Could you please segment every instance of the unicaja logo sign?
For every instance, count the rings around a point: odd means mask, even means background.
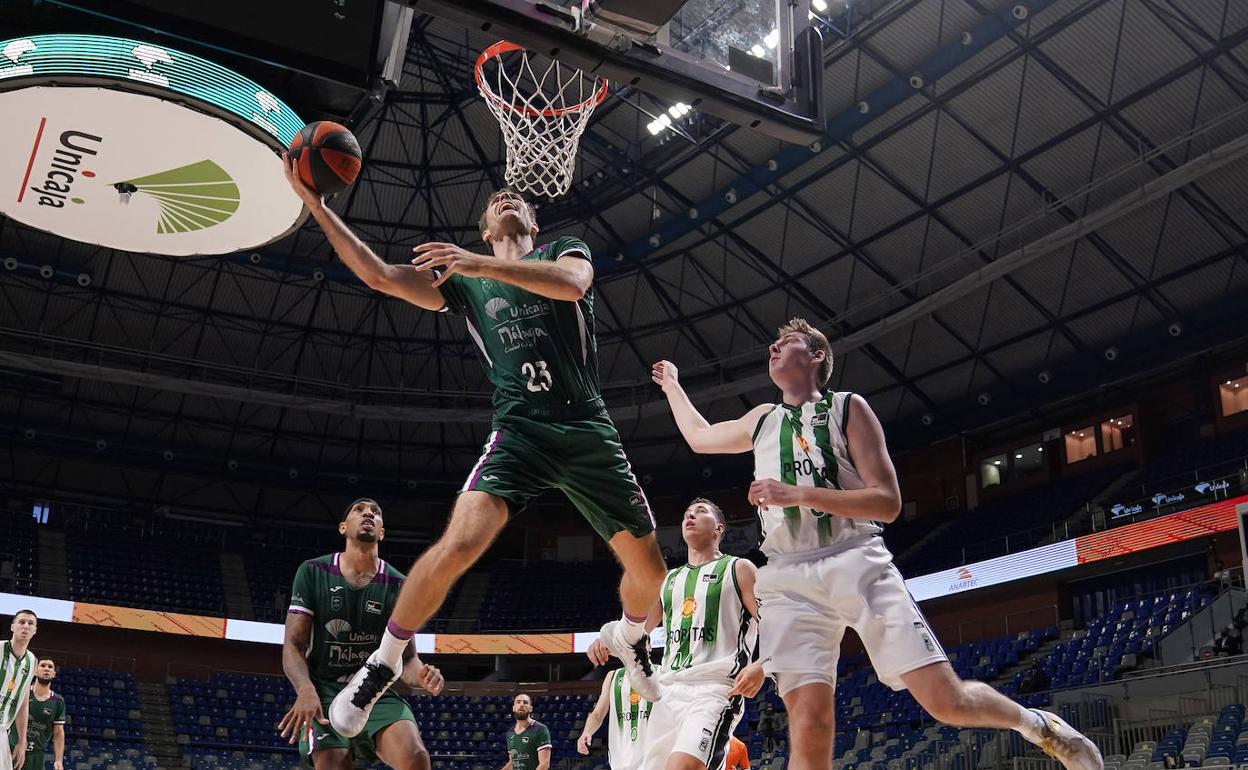
[[[257,248],[293,232],[307,216],[304,207],[285,182],[279,154],[303,125],[293,111],[259,84],[210,61],[150,42],[98,36],[43,35],[0,42],[0,111],[4,116],[7,142],[0,146],[0,213],[30,227],[81,242],[131,252],[173,255],[216,255]]]
[[[67,130],[59,135],[59,144],[53,153],[40,186],[31,185],[28,189],[24,183],[16,201],[21,204],[28,191],[37,196],[38,205],[55,208],[63,208],[67,200],[77,204],[84,203],[82,198],[69,196],[80,174],[85,177],[94,177],[95,173],[84,166],[84,159],[98,154],[102,138],[81,131]],[[44,117],[40,122],[35,148],[36,153],[48,120]],[[32,163],[35,156],[32,151]]]
[[[218,225],[230,218],[239,209],[240,195],[238,186],[225,170],[213,161],[204,161],[163,172],[120,182],[113,185],[123,197],[123,203],[129,203],[129,196],[137,193],[147,195],[159,202],[160,217],[156,227],[156,234],[188,232]]]

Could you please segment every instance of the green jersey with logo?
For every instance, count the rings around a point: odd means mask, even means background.
[[[34,653],[28,649],[20,656],[13,651],[11,642],[5,641],[0,646],[0,729],[6,730],[15,724],[16,715],[28,694],[36,672],[37,659]]]
[[[47,700],[38,700],[32,690],[29,700],[29,712],[27,728],[27,753],[43,752],[47,746],[55,725],[66,723],[66,707],[63,697],[54,692]],[[10,745],[14,744],[16,737],[16,724],[10,728]]]
[[[547,726],[535,720],[531,720],[523,732],[517,734],[514,728],[507,730],[506,739],[508,754],[514,770],[535,770],[538,766],[538,752],[542,749],[550,749],[552,745],[549,730]]]
[[[289,612],[309,615],[313,620],[312,640],[307,656],[310,674],[313,680],[345,682],[362,666],[368,656],[377,649],[406,576],[378,558],[378,568],[371,582],[362,588],[355,588],[343,577],[340,567],[341,554],[333,554],[306,561],[299,567],[293,582]]]
[[[734,566],[739,559],[729,555],[723,555],[703,565],[684,565],[668,572],[661,588],[662,619],[666,635],[665,648],[660,674],[664,679],[706,681],[730,681],[750,662],[758,633],[752,617],[746,609],[737,582]]]
[[[553,300],[511,285],[489,279],[452,276],[440,288],[448,308],[464,316],[471,336],[480,351],[495,390],[493,400],[496,418],[513,414],[534,419],[584,417],[603,409],[598,379],[593,289],[578,301]],[[592,259],[588,247],[579,239],[564,237],[538,247],[521,259],[527,262],[553,262],[564,256]]]

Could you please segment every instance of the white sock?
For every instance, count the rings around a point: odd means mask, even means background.
[[[624,615],[620,621],[622,633],[622,638],[630,645],[634,644],[645,636],[645,621],[638,622],[632,620]]]
[[[384,634],[378,651],[381,655],[382,661],[394,671],[401,671],[403,666],[403,654],[410,643],[410,638],[401,638],[395,635],[391,630],[387,629]]]
[[[1018,731],[1024,738],[1033,743],[1037,743],[1042,740],[1046,727],[1045,720],[1036,712],[1019,705],[1020,720],[1014,729]]]

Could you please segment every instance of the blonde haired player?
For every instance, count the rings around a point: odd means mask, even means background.
[[[653,378],[666,395],[679,430],[695,453],[754,453],[755,477],[747,496],[758,509],[768,564],[758,571],[757,592],[766,611],[760,631],[761,653],[768,674],[773,674],[790,718],[790,770],[826,770],[833,761],[836,665],[845,628],[853,628],[861,638],[880,681],[897,690],[907,689],[936,720],[961,727],[1015,729],[1071,770],[1100,770],[1104,765],[1096,746],[1054,714],[1020,706],[985,684],[959,679],[908,591],[880,535],[883,524],[897,519],[902,500],[879,420],[860,395],[824,391],[832,373],[832,350],[825,336],[800,318],[783,325],[768,352],[769,376],[782,393],[782,403],[756,406],[741,418],[711,425],[699,414],[680,385],[676,366],[664,360],[653,365]]]
[[[654,703],[643,698],[632,686],[626,670],[620,667],[605,678],[596,704],[586,717],[585,724],[577,742],[577,751],[583,755],[589,755],[592,737],[605,720],[608,724],[608,760],[611,770],[638,770],[641,766],[650,716]]]
[[[681,522],[682,535],[688,547],[688,563],[666,573],[658,601],[646,621],[647,634],[661,623],[666,631],[665,653],[657,675],[664,695],[651,712],[641,766],[642,770],[719,770],[723,767],[729,738],[743,711],[743,697],[754,697],[765,680],[761,663],[754,660],[757,640],[755,587],[756,567],[749,561],[721,553],[718,549],[727,525],[721,508],[713,502],[698,497],[687,508]],[[610,651],[600,638],[589,649],[589,659],[600,665],[607,661]]]

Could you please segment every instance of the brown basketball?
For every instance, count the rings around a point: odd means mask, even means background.
[[[322,195],[331,195],[348,187],[356,180],[362,165],[362,151],[356,138],[346,127],[331,121],[318,121],[306,125],[295,137],[290,146],[290,156],[295,159],[301,180]]]

